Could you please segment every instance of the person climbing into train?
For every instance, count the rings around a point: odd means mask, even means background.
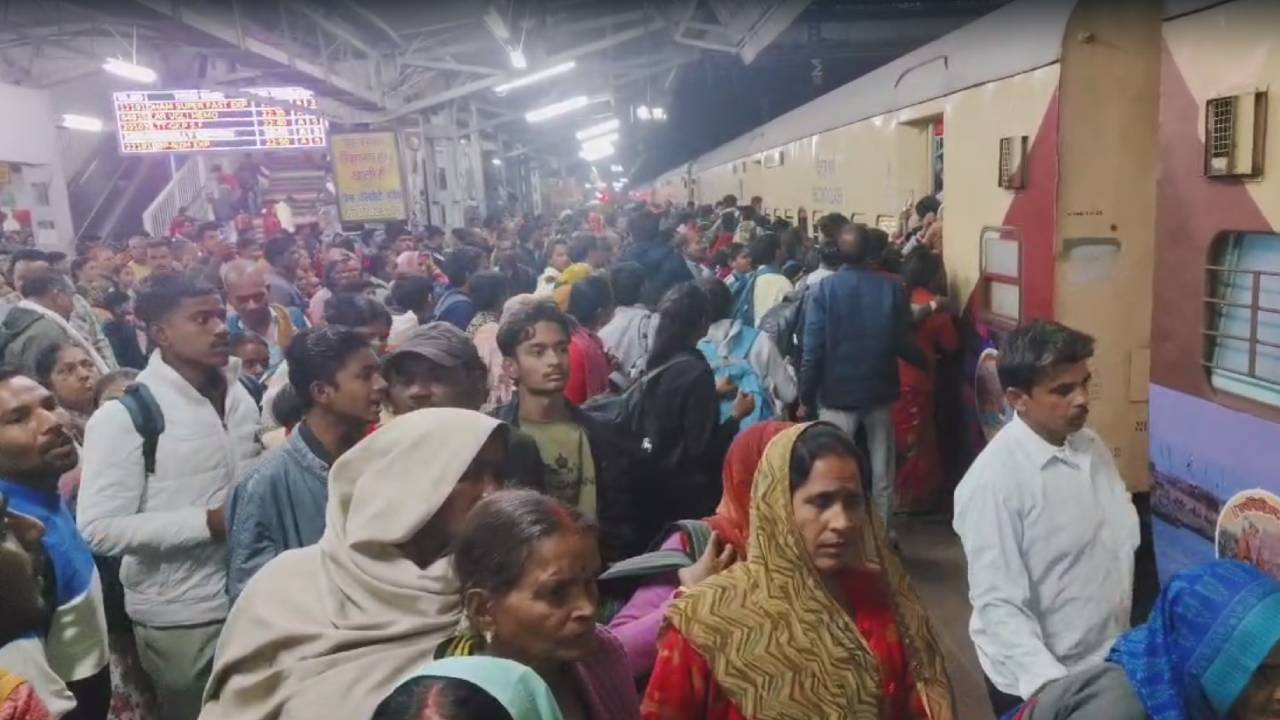
[[[968,470],[955,493],[954,527],[961,540],[968,565],[969,596],[973,609],[969,627],[996,714],[1007,712],[1048,683],[1105,659],[1114,639],[1129,627],[1134,573],[1134,553],[1139,543],[1139,519],[1107,444],[1085,424],[1089,414],[1089,359],[1095,354],[1093,337],[1053,321],[1036,321],[1010,332],[998,359],[998,376],[1016,416],[994,437]]]

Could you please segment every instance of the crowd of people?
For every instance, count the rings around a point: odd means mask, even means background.
[[[557,218],[492,216],[476,228],[384,228],[322,237],[313,225],[229,231],[221,222],[175,224],[170,237],[80,243],[74,255],[9,247],[0,324],[0,719],[234,720],[317,717],[392,720],[748,720],[850,717],[945,720],[976,716],[956,702],[940,643],[899,557],[897,515],[950,508],[968,560],[972,636],[996,713],[1020,719],[1273,719],[1280,704],[1280,584],[1242,563],[1217,562],[1174,577],[1147,623],[1129,629],[1138,520],[1106,445],[1086,427],[1092,337],[1043,320],[1010,331],[999,349],[999,377],[1014,415],[956,484],[940,454],[941,440],[964,432],[939,422],[939,364],[961,351],[962,318],[946,295],[940,200],[923,198],[894,235],[833,213],[792,225],[730,195],[712,206],[642,205],[567,211]]]

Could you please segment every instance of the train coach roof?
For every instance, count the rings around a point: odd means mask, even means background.
[[[692,170],[697,172],[775,148],[781,145],[1001,78],[1005,78],[1055,63],[1060,60],[1064,31],[1077,0],[1017,0],[985,16],[770,121],[694,160]]]

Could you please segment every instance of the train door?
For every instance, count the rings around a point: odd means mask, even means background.
[[[943,192],[944,147],[945,129],[943,117],[939,116],[929,123],[927,135],[928,143],[928,150],[930,185],[929,194],[937,195]]]

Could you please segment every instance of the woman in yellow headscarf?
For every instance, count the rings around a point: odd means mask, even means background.
[[[956,716],[949,678],[926,614],[894,554],[884,551],[882,529],[867,501],[861,481],[867,465],[849,438],[830,424],[797,425],[778,435],[768,446],[753,488],[748,559],[693,588],[672,606],[642,710],[644,720],[804,720],[838,718],[874,720],[954,720]]]

